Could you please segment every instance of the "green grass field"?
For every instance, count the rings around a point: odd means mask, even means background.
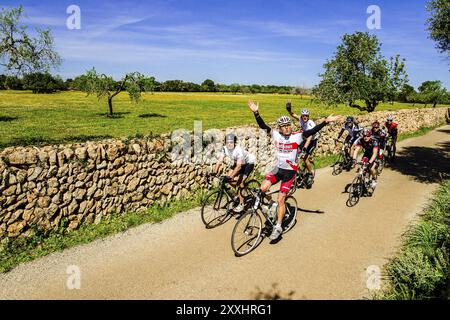
[[[204,129],[229,127],[254,123],[254,119],[246,104],[249,98],[259,102],[262,115],[268,121],[273,121],[279,116],[286,113],[284,106],[287,99],[291,99],[296,112],[302,107],[310,108],[314,119],[331,113],[340,114],[360,114],[358,110],[342,105],[331,107],[321,104],[313,103],[309,97],[300,98],[299,96],[270,94],[243,95],[200,93],[166,93],[144,94],[140,103],[136,104],[131,103],[126,93],[122,93],[114,99],[116,118],[106,118],[107,102],[103,100],[99,102],[95,96],[86,97],[82,92],[65,92],[53,94],[33,94],[27,91],[0,91],[0,149],[15,145],[37,145],[51,143],[65,143],[116,137],[123,138],[138,135],[158,134],[181,128],[193,130],[193,120],[202,120]],[[380,105],[376,110],[390,110],[423,107],[418,105],[396,103],[392,104],[385,103]]]

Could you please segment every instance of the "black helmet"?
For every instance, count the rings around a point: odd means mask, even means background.
[[[226,135],[226,142],[233,141],[235,145],[237,141],[237,137],[234,133],[230,133]]]
[[[353,123],[354,122],[354,118],[352,116],[348,116],[346,119],[346,123]]]

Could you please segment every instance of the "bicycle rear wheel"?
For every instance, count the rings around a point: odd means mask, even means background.
[[[236,256],[242,256],[247,254],[254,250],[260,242],[263,225],[261,215],[257,212],[249,211],[242,215],[239,219],[233,229],[231,239],[231,246]]]
[[[286,212],[282,225],[283,229],[283,233],[286,233],[292,229],[296,223],[297,219],[298,207],[297,202],[295,198],[291,196],[288,196],[285,201],[286,205]]]
[[[348,191],[349,193],[349,197],[347,201],[347,206],[352,207],[356,205],[359,201],[361,196],[362,196],[364,188],[364,185],[361,177],[357,176],[353,181]]]
[[[216,227],[226,222],[227,220],[227,216],[230,215],[233,203],[233,201],[228,199],[227,195],[223,191],[219,190],[220,191],[215,191],[206,196],[202,202],[201,213],[201,218],[207,229],[211,229]]]

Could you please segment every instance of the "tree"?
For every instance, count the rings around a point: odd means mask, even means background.
[[[6,84],[5,84],[7,76],[2,74],[0,74],[0,90],[5,90],[6,88]]]
[[[202,89],[207,92],[214,92],[216,91],[216,87],[214,81],[210,79],[206,79],[201,85]]]
[[[58,91],[65,90],[65,85],[62,79],[58,77],[54,77],[48,73],[31,73],[25,75],[22,80],[23,84],[23,88],[26,90],[32,90],[33,93],[52,93]]]
[[[3,9],[0,13],[0,65],[4,67],[8,72],[12,72],[17,75],[35,72],[48,72],[51,68],[55,68],[61,64],[61,58],[54,49],[54,41],[49,29],[36,29],[37,36],[33,38],[27,32],[27,27],[23,25],[18,24],[23,15],[23,9],[20,5],[19,7]]]
[[[437,103],[442,103],[446,102],[448,93],[446,89],[442,85],[442,81],[424,81],[418,89],[421,97],[421,101],[425,103],[432,103],[434,108]]]
[[[86,72],[85,77],[81,83],[82,91],[85,91],[88,95],[95,94],[99,100],[107,97],[109,109],[109,117],[113,117],[113,98],[123,91],[128,91],[130,100],[135,103],[139,102],[142,89],[140,84],[144,78],[144,76],[137,72],[130,73],[126,74],[119,82],[114,81],[112,77],[104,74],[98,74],[94,68]]]
[[[139,85],[140,85],[142,91],[150,92],[152,93],[158,89],[159,89],[160,83],[158,83],[155,79],[155,77],[146,77],[141,80]]]
[[[428,2],[426,8],[430,12],[431,16],[427,21],[428,25],[429,37],[436,42],[436,48],[442,53],[446,53],[450,59],[450,0],[433,0]]]
[[[23,88],[22,81],[19,77],[15,76],[7,76],[5,80],[5,85],[6,89],[11,90],[22,90]]]
[[[236,83],[234,83],[229,86],[230,87],[230,91],[234,94],[235,94],[240,91],[240,85]]]
[[[416,93],[415,88],[408,84],[404,84],[402,88],[396,97],[396,101],[403,102],[414,102]]]
[[[380,102],[390,98],[398,90],[400,85],[406,83],[407,79],[404,60],[400,60],[398,56],[389,63],[381,54],[381,45],[375,35],[371,35],[366,32],[358,32],[349,35],[345,34],[342,38],[342,43],[337,48],[334,58],[327,61],[324,65],[325,72],[319,76],[323,79],[313,90],[314,95],[326,103],[331,104],[346,103],[351,107],[370,112],[373,112]],[[364,101],[365,107],[358,105],[358,101]]]

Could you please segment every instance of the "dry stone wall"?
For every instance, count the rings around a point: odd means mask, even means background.
[[[274,149],[270,140],[264,132],[254,126],[204,132],[199,135],[191,132],[185,132],[181,135],[173,133],[156,138],[147,137],[129,140],[108,140],[65,145],[53,145],[42,147],[11,147],[0,152],[0,238],[30,235],[36,229],[46,231],[59,229],[64,221],[63,228],[75,229],[82,223],[94,223],[109,214],[144,210],[151,205],[164,203],[174,198],[179,198],[188,196],[205,184],[207,175],[215,162],[217,153],[221,146],[225,132],[236,131],[241,143],[257,156],[258,161],[257,170],[264,173],[271,168],[274,160]],[[412,132],[423,126],[433,126],[443,122],[449,111],[445,108],[402,110],[392,113],[399,124],[399,132]],[[316,154],[320,155],[337,152],[333,139],[343,124],[338,123],[322,129]],[[388,112],[378,112],[356,118],[363,125],[369,125],[374,119],[386,119]]]

